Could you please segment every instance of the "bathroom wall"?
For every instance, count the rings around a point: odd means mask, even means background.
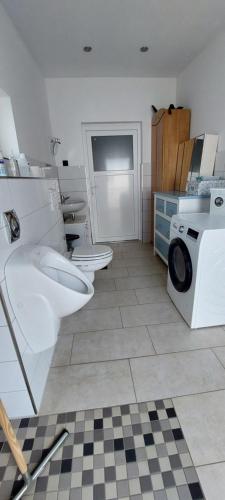
[[[39,406],[52,356],[52,349],[35,356],[30,350],[21,332],[18,324],[11,309],[7,293],[5,278],[5,264],[11,253],[20,245],[30,243],[39,243],[51,246],[59,251],[65,251],[64,228],[61,211],[59,204],[59,186],[57,180],[43,179],[12,179],[0,178],[0,285],[7,303],[22,358],[37,406]],[[20,367],[3,312],[0,306],[0,398],[5,404],[10,417],[15,417],[31,415],[33,411]],[[19,241],[9,244],[7,236],[3,212],[13,208],[15,209],[20,221],[21,229],[21,237]]]
[[[43,161],[52,162],[49,145],[49,139],[51,133],[46,94],[46,90],[44,80],[37,66],[5,11],[0,2],[0,87],[11,99],[20,151],[25,153],[29,156]]]
[[[71,196],[75,200],[84,200],[87,204],[87,187],[86,182],[85,169],[83,165],[76,165],[72,167],[58,167],[59,183],[60,187],[60,191],[66,196]],[[79,212],[79,216],[84,214],[87,213],[87,205],[83,210]]]
[[[191,136],[193,137],[204,132],[220,134],[220,138],[216,160],[216,166],[215,173],[221,175],[225,175],[225,114],[224,110],[225,94],[225,30],[215,39],[210,43],[206,47],[186,68],[179,76],[177,80],[177,103],[191,108],[192,112],[191,125]]]
[[[84,165],[84,157],[82,131],[81,122],[141,122],[142,128],[142,160],[144,164],[143,191],[143,237],[145,241],[149,240],[150,232],[150,210],[151,170],[150,164],[151,154],[151,105],[153,104],[157,107],[167,106],[171,103],[176,102],[176,78],[170,78],[59,78],[46,80],[47,92],[51,124],[53,135],[62,138],[62,144],[59,149],[56,159],[58,165],[62,165],[62,159],[68,160],[71,167],[78,165]],[[67,179],[63,178],[69,182],[60,182],[64,192],[83,190],[84,183],[75,178]],[[66,168],[63,175],[67,175]]]

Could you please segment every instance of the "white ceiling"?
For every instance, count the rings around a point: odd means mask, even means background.
[[[46,77],[118,76],[176,76],[193,58],[225,25],[225,0],[1,0],[29,49]],[[93,53],[86,54],[81,50],[84,45],[93,45]],[[150,51],[145,54],[140,54],[139,49],[141,45],[150,45]]]

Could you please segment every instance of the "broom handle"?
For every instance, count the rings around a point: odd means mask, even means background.
[[[10,422],[3,404],[1,400],[0,401],[0,424],[2,428],[6,438],[17,465],[22,475],[27,474],[28,469],[19,443],[17,439],[14,431]]]

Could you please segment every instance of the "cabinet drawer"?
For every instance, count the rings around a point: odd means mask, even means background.
[[[177,214],[177,204],[173,202],[167,201],[166,202],[166,215],[170,217],[171,217],[175,214]]]
[[[160,212],[164,213],[164,205],[165,201],[163,199],[156,197],[156,210]]]
[[[159,215],[157,213],[156,218],[156,225],[155,229],[168,239],[169,239],[170,233],[170,222]]]
[[[155,236],[155,249],[159,251],[164,258],[168,261],[168,256],[169,244],[163,240],[157,233]]]

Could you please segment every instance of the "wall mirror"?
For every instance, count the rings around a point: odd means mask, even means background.
[[[198,136],[194,139],[191,160],[189,170],[188,180],[193,180],[199,176],[212,176],[214,172],[216,153],[218,141],[218,135],[210,134],[205,134]]]
[[[201,135],[179,144],[177,159],[177,163],[175,183],[175,190],[180,191],[185,191],[187,186],[187,181],[193,180],[200,176],[212,176],[214,172],[216,154],[218,142],[218,135],[212,134],[203,134]]]

